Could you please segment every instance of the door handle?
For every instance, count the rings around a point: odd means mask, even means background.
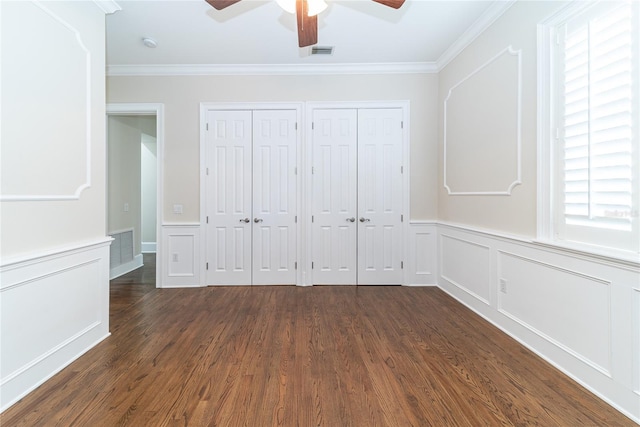
[[[355,222],[356,218],[354,217],[350,217],[352,218],[347,218],[346,220],[347,222],[351,222],[351,223]]]
[[[240,219],[239,222],[249,223],[250,221],[250,219],[248,218],[243,218],[245,219]]]
[[[363,223],[366,222],[370,222],[370,220],[371,219],[362,217],[358,220]]]
[[[254,223],[258,223],[263,222],[263,219],[258,218],[254,218]]]

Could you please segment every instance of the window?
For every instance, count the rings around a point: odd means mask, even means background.
[[[547,148],[540,150],[539,162],[547,164],[549,169],[539,168],[539,173],[549,175],[539,178],[541,197],[547,197],[550,201],[540,203],[547,208],[538,214],[547,217],[548,224],[542,226],[543,238],[570,243],[590,244],[600,247],[637,253],[640,245],[639,219],[640,165],[640,123],[639,92],[640,87],[639,2],[578,2],[540,28],[543,33],[539,39],[539,72],[545,75],[539,78],[541,102],[547,105],[538,111],[546,117],[541,117],[540,142]]]

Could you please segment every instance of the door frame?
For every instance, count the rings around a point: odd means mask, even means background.
[[[312,102],[306,103],[305,116],[305,135],[308,135],[303,144],[304,158],[303,172],[305,193],[309,196],[305,198],[303,209],[307,220],[302,222],[302,235],[301,245],[304,251],[302,258],[303,285],[309,286],[313,285],[313,272],[311,267],[312,257],[312,231],[311,216],[313,211],[312,198],[313,193],[311,172],[313,163],[312,153],[313,141],[312,119],[314,110],[319,109],[382,109],[399,108],[402,112],[403,129],[402,144],[402,163],[403,167],[402,186],[402,207],[404,218],[402,225],[402,244],[403,258],[405,267],[411,265],[406,258],[410,252],[408,246],[409,239],[410,205],[410,100],[405,100],[391,101],[355,101],[333,102]],[[408,268],[403,268],[401,285],[407,285]]]
[[[163,216],[164,162],[164,104],[160,103],[106,103],[106,121],[109,116],[132,116],[139,115],[156,117],[157,170],[156,179],[156,284],[156,288],[163,288],[162,284],[163,252],[162,236]],[[108,197],[108,191],[105,196]],[[108,142],[108,134],[106,139]]]
[[[304,215],[302,209],[303,205],[302,196],[304,171],[302,170],[304,143],[303,109],[304,103],[280,102],[200,102],[200,109],[200,225],[200,231],[201,235],[200,242],[200,286],[207,286],[206,280],[207,272],[206,234],[205,230],[206,222],[206,149],[207,113],[213,110],[250,111],[257,110],[295,110],[297,127],[296,132],[298,147],[296,154],[297,175],[296,180],[296,207],[298,219],[296,226],[297,243],[296,248],[296,256],[298,260],[298,267],[296,273],[296,285],[302,285],[303,255],[302,246],[305,240],[301,234]]]

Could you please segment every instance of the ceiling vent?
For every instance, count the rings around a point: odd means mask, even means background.
[[[330,46],[313,46],[311,50],[311,55],[332,55],[334,47]]]

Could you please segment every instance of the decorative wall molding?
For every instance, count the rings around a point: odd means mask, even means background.
[[[640,355],[640,288],[634,288],[632,292],[632,298],[633,302],[632,307],[632,312],[634,316],[632,320],[633,325],[632,330],[632,338],[634,349],[634,355]],[[640,397],[640,357],[635,358],[635,364],[633,368],[633,388],[635,393]]]
[[[511,7],[517,0],[504,0],[494,2],[436,61],[436,67],[439,73],[445,67],[463,51],[468,46],[476,39]]]
[[[438,248],[440,278],[457,287],[486,305],[490,305],[490,250],[489,246],[473,241],[440,232],[438,240],[439,242]],[[467,268],[459,268],[449,264],[449,252],[454,253],[457,258],[468,260]],[[446,250],[447,244],[447,240],[452,245],[457,245],[456,249],[450,251]],[[479,259],[482,253],[486,255],[486,259]]]
[[[84,86],[85,92],[85,102],[84,123],[85,127],[84,138],[84,147],[85,151],[84,162],[84,182],[77,183],[75,190],[72,192],[62,192],[58,194],[37,193],[33,194],[28,193],[22,194],[0,194],[0,201],[61,201],[78,200],[84,190],[91,187],[91,158],[92,128],[91,87],[92,83],[91,74],[91,54],[89,50],[86,46],[79,31],[65,20],[43,4],[42,2],[33,0],[32,3],[40,9],[54,21],[60,25],[69,32],[81,50],[84,54],[84,67],[86,82]],[[64,114],[66,120],[73,119],[68,111],[58,111],[59,114]],[[27,156],[33,156],[33,150],[30,148],[25,148]],[[55,169],[48,172],[55,177]],[[57,111],[48,111],[48,114],[55,114]],[[57,168],[58,164],[54,162],[50,162]],[[73,167],[73,165],[67,165],[67,167]],[[23,144],[27,147],[29,144]]]
[[[436,250],[437,228],[435,222],[421,221],[411,221],[409,225],[407,240],[406,256],[407,264],[406,269],[405,286],[435,286],[437,283],[437,267],[438,267]]]
[[[450,263],[450,270],[440,269],[438,283],[440,288],[534,352],[599,397],[636,422],[640,422],[640,291],[637,285],[640,281],[640,262],[633,265],[622,259],[618,264],[614,260],[556,247],[540,245],[523,236],[510,236],[455,224],[437,223],[438,243],[437,255],[441,265]],[[467,291],[474,286],[465,282],[465,277],[453,277],[455,284],[446,273],[485,264],[487,258],[483,252],[464,254],[443,248],[441,241],[451,237],[487,248],[489,252],[488,303]]]
[[[571,285],[571,280],[563,280],[559,278],[573,276],[574,282],[579,281],[585,292],[576,291],[571,299],[574,303],[571,310],[567,310],[566,306],[561,309],[566,317],[567,322],[557,324],[553,327],[536,324],[535,315],[539,315],[543,318],[548,318],[553,315],[550,305],[556,300],[565,305],[566,301],[558,298],[547,298],[552,300],[546,307],[544,312],[531,309],[533,316],[527,316],[510,311],[508,307],[503,306],[503,295],[509,295],[508,289],[505,294],[498,292],[497,310],[508,317],[587,364],[611,378],[611,315],[611,282],[571,269],[508,251],[498,250],[497,273],[499,280],[503,280],[504,257],[509,257],[531,266],[528,270],[518,269],[519,273],[525,278],[531,273],[538,272],[558,279],[552,289],[545,289],[548,284],[543,280],[538,280],[539,284],[535,289],[535,294],[544,293],[550,296],[553,292],[561,296],[561,291]],[[598,361],[591,355],[586,354],[588,351],[578,349],[579,342],[568,343],[580,335],[571,331],[565,336],[561,338],[550,329],[555,329],[559,331],[570,321],[577,321],[569,315],[575,315],[581,308],[584,312],[582,322],[599,320],[605,324],[594,325],[584,328],[590,331],[589,340],[602,340],[594,347],[607,354],[601,355],[605,360]],[[575,303],[581,296],[586,294],[588,283],[604,286],[604,294],[588,307]],[[598,327],[606,328],[604,337],[597,336]],[[533,298],[526,300],[529,308],[533,308]],[[597,305],[602,305],[599,313],[597,309]],[[604,318],[597,319],[598,314]],[[506,287],[509,281],[505,281]]]
[[[200,257],[201,228],[199,224],[174,224],[170,225],[164,224],[162,227],[162,236],[163,256],[161,260],[162,287],[178,288],[179,287],[197,287],[202,286],[200,278],[201,274]]]
[[[0,302],[3,319],[1,326],[3,344],[0,348],[0,356],[3,361],[3,375],[0,381],[0,411],[4,410],[20,399],[109,335],[109,285],[108,280],[110,239],[101,239],[97,241],[45,253],[7,262],[0,269]]]
[[[444,187],[450,195],[511,195],[513,188],[521,183],[521,143],[522,89],[522,50],[514,50],[509,46],[477,68],[449,89],[447,96],[444,101],[444,112],[443,125],[444,133],[443,148],[444,152],[443,167],[444,171],[443,173]],[[495,189],[491,189],[479,191],[475,190],[452,189],[448,178],[449,168],[447,168],[449,147],[448,148],[449,138],[447,128],[447,124],[450,120],[448,108],[455,90],[459,88],[471,79],[479,75],[488,67],[505,55],[514,57],[517,62],[517,74],[515,77],[517,86],[516,103],[515,107],[516,111],[516,135],[510,135],[514,140],[516,145],[515,149],[516,161],[516,176],[511,178],[511,182],[504,182],[505,190]],[[497,162],[494,169],[499,170],[505,166]],[[474,102],[482,103],[486,100],[474,100]],[[507,106],[510,112],[514,106]],[[459,119],[461,123],[464,122],[464,117]]]

